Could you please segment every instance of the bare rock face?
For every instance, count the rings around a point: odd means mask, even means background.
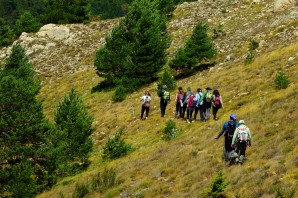
[[[295,0],[277,0],[275,1],[274,10],[276,12],[281,11],[286,9],[290,7],[296,6],[297,5],[297,1]]]

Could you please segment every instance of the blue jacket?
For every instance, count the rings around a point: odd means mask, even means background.
[[[228,137],[228,134],[226,134],[230,131],[228,131],[229,129],[228,125],[229,126],[228,122],[229,124],[229,121],[226,122],[225,122],[222,129],[219,133],[217,137],[218,138],[223,134],[225,134],[225,137]],[[239,125],[237,121],[236,122],[235,120],[236,124],[236,129]],[[231,119],[230,121],[232,121]]]

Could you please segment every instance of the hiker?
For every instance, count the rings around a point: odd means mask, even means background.
[[[183,102],[182,118],[183,119],[184,119],[185,111],[187,110],[187,106],[188,98],[191,94],[192,92],[191,93],[191,88],[189,87],[187,87],[187,92],[184,93]]]
[[[241,164],[243,164],[245,157],[245,153],[247,145],[250,146],[251,146],[251,134],[249,129],[245,124],[244,120],[240,120],[239,123],[239,125],[236,129],[233,136],[231,147],[234,148],[235,148],[236,145],[236,149],[237,153],[240,153],[239,161],[237,161]]]
[[[202,123],[205,119],[204,118],[202,107],[203,102],[200,102],[203,95],[202,90],[203,89],[199,88],[197,90],[197,94],[195,96],[195,100],[194,98],[195,104],[195,108],[194,119],[195,121],[198,113],[199,111],[200,113],[200,120]]]
[[[141,97],[142,104],[141,111],[141,120],[145,119],[143,117],[145,110],[146,112],[146,119],[148,119],[149,112],[150,106],[150,102],[151,100],[150,93],[147,91],[146,90],[144,96]]]
[[[184,91],[182,87],[179,87],[175,97],[176,110],[175,113],[175,118],[182,118],[183,103]],[[178,114],[179,112],[179,116]]]
[[[203,98],[204,97],[203,103],[205,114],[205,120],[211,119],[210,118],[210,111],[212,103],[212,98],[213,94],[211,90],[212,90],[210,86],[209,85],[206,89],[206,93],[205,91]]]
[[[194,104],[195,100],[194,102],[195,97],[193,93],[191,91],[189,98],[188,96],[187,107],[187,117],[186,121],[189,123],[193,122],[192,121],[192,116],[195,106],[195,102]]]
[[[212,101],[212,110],[213,118],[214,120],[218,120],[217,116],[216,116],[218,111],[220,108],[224,108],[223,105],[222,98],[218,90],[216,88],[213,92]]]
[[[164,117],[167,105],[170,100],[170,94],[168,89],[166,85],[163,85],[162,88],[161,92],[159,94],[160,99],[160,103],[161,117]]]
[[[233,135],[235,130],[238,126],[238,122],[236,120],[236,116],[235,114],[231,114],[230,116],[230,120],[224,123],[222,130],[219,133],[215,138],[215,139],[219,139],[223,133],[225,138],[224,142],[225,148],[224,154],[225,160],[225,161],[229,161],[230,159],[230,155],[233,150],[233,148],[231,147]]]

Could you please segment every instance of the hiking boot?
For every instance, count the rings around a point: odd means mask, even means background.
[[[189,119],[186,119],[187,123],[190,123]]]

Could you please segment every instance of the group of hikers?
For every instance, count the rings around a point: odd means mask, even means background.
[[[217,115],[218,110],[223,107],[223,102],[221,96],[217,88],[212,91],[211,86],[207,86],[205,91],[203,92],[201,88],[198,88],[196,93],[193,93],[190,87],[187,87],[187,89],[185,92],[182,87],[178,87],[178,91],[175,95],[175,103],[176,107],[175,114],[175,118],[180,118],[187,121],[189,123],[196,121],[198,112],[199,113],[201,122],[205,122],[210,119],[211,115],[211,107],[212,109],[213,120],[218,120]],[[251,147],[251,134],[249,128],[245,124],[244,120],[236,121],[236,117],[235,113],[230,115],[230,120],[224,123],[223,128],[215,138],[215,139],[219,139],[220,136],[224,134],[225,140],[225,147],[224,156],[225,160],[231,164],[237,163],[242,164],[245,158],[245,153],[247,145]],[[161,90],[158,95],[160,99],[160,107],[161,117],[165,117],[166,108],[170,100],[170,94],[168,89],[166,85],[163,85]],[[148,119],[151,98],[150,94],[147,90],[141,98],[142,103],[141,114],[141,120]],[[185,116],[185,111],[186,113],[186,119]],[[144,118],[144,113],[146,114]]]

